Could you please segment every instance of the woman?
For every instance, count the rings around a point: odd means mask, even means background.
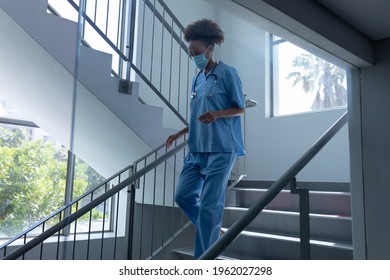
[[[209,19],[202,19],[187,26],[184,32],[185,39],[188,43],[189,53],[195,65],[201,71],[193,78],[192,89],[189,126],[168,138],[166,142],[168,148],[177,138],[189,133],[188,142],[189,151],[185,158],[183,167],[176,190],[176,202],[196,227],[194,258],[199,258],[220,236],[226,188],[230,173],[236,157],[244,154],[240,115],[244,113],[244,101],[241,82],[236,70],[222,62],[216,62],[213,57],[213,52],[216,44],[220,45],[224,40],[224,34],[219,25]]]

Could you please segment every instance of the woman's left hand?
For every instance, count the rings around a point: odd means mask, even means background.
[[[218,112],[216,111],[210,111],[203,114],[198,117],[198,120],[203,123],[211,123],[215,121],[220,117]]]

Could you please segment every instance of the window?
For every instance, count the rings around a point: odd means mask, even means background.
[[[3,98],[0,98],[0,239],[8,239],[25,230],[38,221],[48,216],[68,202],[65,198],[67,177],[69,173],[68,166],[68,150],[59,143],[51,136],[32,122]],[[80,159],[72,156],[75,160],[75,174],[73,186],[73,198],[76,198],[90,189],[98,185],[105,180],[102,176]],[[108,206],[103,215],[103,209],[98,208],[93,211],[92,224],[92,230],[101,231],[102,217],[104,216],[105,230],[111,230],[109,223],[111,210]],[[78,228],[78,232],[88,231],[88,227]]]
[[[271,34],[271,52],[271,116],[279,116],[334,108],[338,108],[347,106],[347,94],[346,71],[339,67],[283,39]]]
[[[12,237],[26,229],[33,224],[61,207],[65,202],[64,198],[66,181],[67,155],[67,150],[60,146],[56,146],[53,142],[44,140],[44,133],[40,128],[5,124],[0,124],[0,238]]]

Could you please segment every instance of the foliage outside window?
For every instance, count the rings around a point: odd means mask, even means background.
[[[347,94],[346,71],[343,69],[287,41],[276,36],[272,35],[271,46],[271,56],[272,65],[271,82],[272,86],[271,97],[272,102],[271,106],[272,116],[277,116],[307,112],[311,112],[319,110],[344,107],[347,106]]]
[[[67,173],[68,151],[40,128],[34,127],[5,124],[0,124],[0,238],[5,239],[15,236],[37,222],[57,210],[65,204],[65,193]],[[104,181],[104,178],[79,158],[76,158],[73,188],[73,199],[77,197]],[[3,99],[0,99],[0,117],[13,118],[22,116]],[[97,208],[92,212],[92,230],[101,231],[101,224],[104,210]],[[109,220],[109,209],[106,209],[106,224]],[[104,230],[110,230],[110,226],[106,225]],[[82,232],[82,226],[77,231]],[[85,227],[85,232],[89,229]]]

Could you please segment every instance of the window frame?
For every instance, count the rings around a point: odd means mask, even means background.
[[[76,156],[68,149],[67,163],[66,178],[66,183],[64,195],[64,202],[63,206],[68,205],[74,199],[73,195],[74,175],[76,163]],[[22,119],[4,117],[0,117],[0,125],[7,125],[19,127],[24,127],[36,129],[40,127],[33,122],[28,120]],[[104,229],[105,233],[109,233],[114,232],[115,200],[112,196],[109,209],[109,222],[108,220],[109,227]],[[61,236],[69,236],[73,234],[69,231],[70,227],[65,227],[61,232]],[[104,232],[102,230],[95,231],[90,231],[90,235]],[[88,231],[83,231],[81,232],[77,232],[77,236],[78,235],[88,234]],[[12,237],[0,237],[0,240],[7,240]],[[29,237],[34,237],[39,235],[39,233],[29,235]]]
[[[276,35],[276,34],[267,31],[268,46],[269,50],[268,54],[269,64],[268,62],[269,76],[269,94],[268,111],[268,115],[270,118],[285,117],[297,115],[306,114],[318,113],[333,110],[344,110],[348,108],[348,102],[342,106],[337,106],[326,108],[297,112],[293,113],[279,114],[279,90],[277,87],[278,82],[275,82],[275,79],[279,79],[275,72],[279,64],[278,56],[276,59],[275,56],[275,46],[279,45],[286,42],[294,45],[332,64],[345,70],[346,77],[345,78],[347,82],[347,71],[349,70],[344,67],[340,66],[329,60],[322,57],[311,51],[285,39]],[[346,89],[348,94],[348,84]],[[277,38],[275,41],[275,36]]]

